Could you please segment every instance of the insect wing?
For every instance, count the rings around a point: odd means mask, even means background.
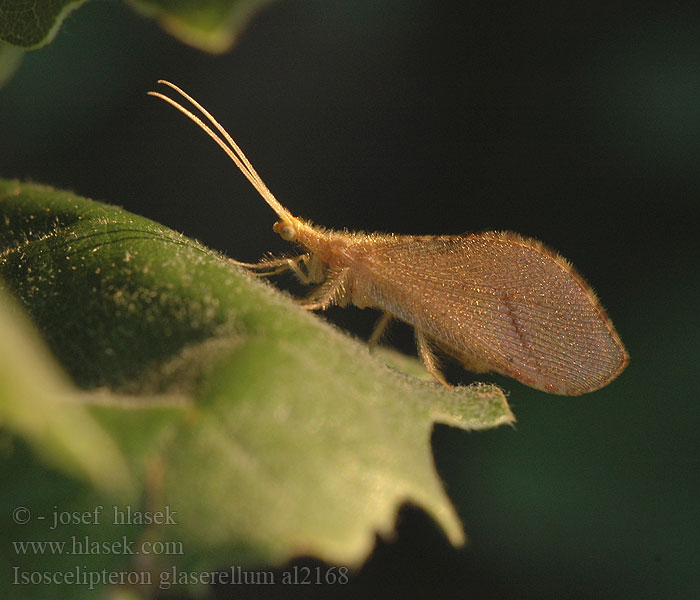
[[[490,232],[476,235],[427,237],[421,236],[391,236],[375,242],[368,263],[372,282],[364,292],[378,306],[423,331],[446,352],[459,360],[468,368],[478,371],[494,370],[536,388],[552,393],[576,395],[592,391],[606,385],[625,368],[628,356],[611,322],[589,286],[564,259],[537,241],[509,233]]]

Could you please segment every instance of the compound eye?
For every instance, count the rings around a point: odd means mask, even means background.
[[[279,221],[274,225],[273,230],[277,233],[286,241],[291,241],[295,239],[297,234],[296,229],[292,225],[287,222]]]

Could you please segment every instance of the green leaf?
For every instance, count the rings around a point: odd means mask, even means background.
[[[0,426],[22,437],[50,465],[73,476],[86,479],[96,487],[103,488],[115,493],[127,492],[132,483],[126,463],[115,443],[84,406],[85,394],[75,390],[42,343],[26,317],[4,290],[0,290]],[[93,448],[101,448],[100,452],[94,452]]]
[[[90,453],[96,464],[119,464],[141,500],[130,504],[134,510],[173,510],[177,524],[152,526],[70,524],[51,532],[57,536],[86,535],[108,541],[118,537],[183,543],[183,554],[149,557],[152,573],[169,568],[210,569],[227,565],[278,564],[302,552],[343,565],[359,565],[371,549],[377,532],[390,536],[399,505],[411,501],[435,517],[455,545],[464,541],[462,527],[434,469],[429,439],[434,421],[476,431],[514,421],[501,389],[485,385],[449,389],[396,371],[369,353],[366,346],[298,307],[292,299],[198,243],[149,220],[116,208],[43,186],[0,180],[0,276],[28,313],[74,385],[49,368],[46,352],[19,352],[0,375],[10,408],[4,414],[20,411],[20,416],[3,421],[21,451],[11,452],[4,473],[23,474],[18,484],[11,478],[2,483],[5,508],[29,504],[48,514],[60,488],[61,509],[84,512],[124,501],[88,477],[78,481],[66,470],[57,473],[43,451],[31,461],[33,443],[44,443],[45,420],[53,424],[62,440],[82,436],[83,427],[71,418],[52,419],[67,396],[94,429]],[[22,556],[24,570],[71,567],[70,556]],[[32,521],[31,526],[8,528],[10,539],[47,539],[44,523]],[[89,556],[88,568],[125,569],[125,555]],[[54,373],[33,383],[44,394],[25,392],[29,373]],[[32,473],[41,484],[38,499],[25,483]],[[15,321],[3,319],[0,323],[11,331]],[[402,357],[411,370],[418,362]]]
[[[273,0],[130,0],[131,4],[142,13],[158,20],[163,28],[181,41],[199,49],[215,53],[222,53],[230,49],[239,33],[257,11]]]
[[[66,16],[73,10],[83,4],[86,0],[57,0],[38,2],[34,0],[1,0],[0,5],[0,40],[15,46],[27,49],[37,48],[48,43],[52,40]]]

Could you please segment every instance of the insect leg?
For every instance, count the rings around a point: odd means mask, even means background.
[[[374,329],[368,341],[369,348],[372,348],[379,342],[385,333],[393,317],[390,313],[384,312],[383,313],[375,324]]]
[[[438,362],[428,337],[419,329],[415,327],[415,334],[418,352],[421,359],[429,373],[440,383],[449,388],[451,386],[446,380],[439,368]]]
[[[257,263],[249,263],[241,262],[228,257],[228,261],[237,266],[239,266],[251,271],[254,276],[261,277],[273,276],[281,273],[287,270],[291,270],[304,284],[309,283],[309,277],[299,268],[299,263],[306,260],[308,255],[304,254],[293,258],[285,257],[263,259]]]
[[[328,273],[327,279],[306,299],[299,305],[306,310],[323,310],[327,308],[335,302],[342,304],[343,299],[347,297],[348,291],[345,286],[349,269],[348,267],[340,269],[331,269]]]
[[[309,254],[305,254],[292,259],[288,259],[287,268],[289,268],[299,280],[302,284],[307,285],[313,282],[308,272],[308,260],[311,256]],[[307,271],[302,270],[301,265],[303,264]]]
[[[228,262],[248,270],[266,270],[286,265],[289,259],[285,257],[279,258],[267,258],[255,263],[249,263],[238,261],[232,258],[227,258]]]

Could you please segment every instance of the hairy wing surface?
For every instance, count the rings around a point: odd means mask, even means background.
[[[602,387],[616,376],[627,364],[627,355],[615,330],[592,290],[565,260],[538,242],[509,233],[490,232],[476,235],[428,237],[418,236],[397,236],[376,239],[366,259],[366,268],[372,272],[364,292],[377,305],[425,332],[443,349],[469,366],[479,366],[506,374],[534,387],[555,393],[579,394]]]

